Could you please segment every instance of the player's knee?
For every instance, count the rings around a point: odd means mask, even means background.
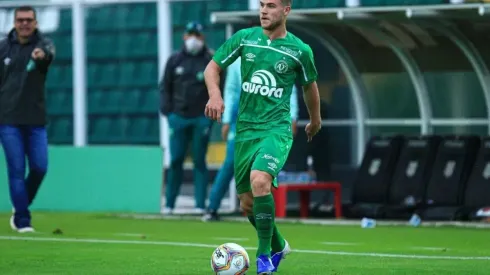
[[[263,196],[267,195],[271,192],[272,178],[268,173],[260,171],[252,171],[251,176],[251,181],[252,191],[254,196]]]

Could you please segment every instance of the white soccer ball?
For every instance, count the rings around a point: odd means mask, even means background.
[[[213,253],[211,259],[211,267],[214,273],[218,275],[245,275],[248,270],[250,266],[250,262],[248,254],[246,250],[241,246],[237,244],[233,243],[226,243],[217,247]]]

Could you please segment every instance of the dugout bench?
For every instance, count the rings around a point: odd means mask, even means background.
[[[299,192],[300,196],[300,218],[307,218],[309,214],[310,192],[317,190],[330,190],[334,192],[334,197],[335,215],[337,219],[342,218],[342,205],[341,184],[338,182],[315,182],[313,183],[281,183],[276,190],[274,187],[272,192],[274,197],[275,203],[276,213],[276,217],[282,218],[286,217],[287,197],[287,193],[291,191]]]

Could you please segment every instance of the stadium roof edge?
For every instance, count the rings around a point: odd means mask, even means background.
[[[475,10],[474,16],[490,15],[490,3],[478,3],[474,4],[454,4],[432,5],[389,6],[375,7],[354,7],[332,8],[302,9],[293,9],[288,20],[295,21],[315,21],[307,19],[312,15],[330,15],[339,19],[343,19],[346,15],[358,18],[370,18],[371,16],[384,15],[396,13],[403,13],[407,19],[418,14],[428,16],[439,16],[444,14],[441,12],[460,11],[464,10],[468,11]],[[210,19],[212,23],[238,23],[246,21],[248,19],[258,19],[258,10],[247,10],[245,11],[212,12]]]

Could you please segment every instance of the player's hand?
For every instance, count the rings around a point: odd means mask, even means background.
[[[225,124],[223,124],[221,129],[221,133],[222,139],[226,141],[227,139],[230,127],[231,126],[227,123]]]
[[[314,135],[315,136],[318,133],[321,128],[321,121],[309,121],[311,122],[307,124],[305,128],[305,131],[307,135],[308,141],[309,143],[312,139]]]
[[[209,99],[205,109],[205,113],[206,117],[211,118],[209,119],[215,120],[221,123],[222,114],[224,111],[224,105],[223,100],[221,96],[214,96]]]
[[[45,57],[45,53],[42,49],[38,48],[35,48],[32,53],[31,56],[34,60],[44,59]]]

